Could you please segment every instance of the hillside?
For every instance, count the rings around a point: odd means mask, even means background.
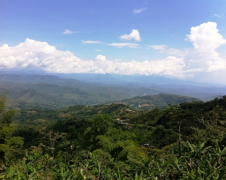
[[[59,86],[56,88],[62,87],[75,88],[86,93],[92,97],[90,101],[85,98],[83,104],[94,104],[112,102],[130,98],[137,96],[143,96],[144,94],[151,95],[155,95],[161,93],[168,94],[172,94],[184,96],[194,97],[203,100],[203,101],[210,100],[220,95],[224,95],[226,91],[226,87],[224,86],[209,84],[170,79],[161,77],[150,76],[132,75],[134,76],[124,75],[100,74],[62,74],[42,75],[38,74],[34,75],[30,74],[2,74],[5,72],[0,72],[0,90],[14,88],[9,84],[4,83],[10,83],[15,84],[14,87],[22,88],[24,87],[33,89],[37,91],[37,84],[55,85]],[[66,96],[65,100],[68,101],[67,97],[68,93],[64,93],[63,88],[54,94],[50,92],[51,96],[58,96],[55,98],[60,98],[64,99],[65,97],[60,96],[59,94]],[[63,102],[58,104],[50,103],[53,104],[52,108],[65,107]],[[36,89],[32,88],[36,83]],[[78,101],[79,100],[73,97],[73,100]],[[68,105],[73,105],[73,103],[68,103]],[[48,106],[42,105],[45,107],[50,107]],[[46,93],[44,90],[42,93]]]
[[[87,83],[72,79],[62,79],[56,76],[48,75],[22,75],[4,74],[0,76],[0,93],[3,92],[8,91],[8,100],[7,107],[21,108],[34,107],[38,107],[55,109],[59,108],[66,107],[73,105],[91,105],[103,103],[108,103],[118,101],[122,99],[129,98],[147,93],[148,94],[156,94],[160,92],[150,88],[130,87],[114,85],[109,85],[93,83]]]
[[[186,96],[175,95],[171,94],[159,94],[157,95],[145,95],[141,97],[138,96],[130,99],[122,100],[123,103],[131,107],[138,109],[149,109],[158,108],[162,109],[166,108],[169,104],[174,105],[178,105],[184,102],[189,102],[200,101],[199,99]]]
[[[199,96],[202,100],[203,95],[213,96],[212,92],[218,95],[222,94],[224,87],[219,87],[203,86],[195,87],[188,82],[183,85],[179,85],[165,84],[167,79],[162,78],[136,76],[134,83],[129,76],[112,76],[108,74],[106,75],[95,75],[92,79],[90,75],[77,75],[76,77],[84,80],[89,78],[91,82],[84,82],[74,79],[66,79],[60,78],[54,75],[36,75],[14,74],[0,74],[0,93],[3,92],[8,91],[8,98],[6,106],[10,108],[24,109],[29,108],[41,108],[58,109],[76,105],[90,105],[103,104],[115,102],[124,103],[134,108],[142,109],[165,108],[169,104],[173,104],[177,105],[183,102],[200,101]],[[153,84],[151,81],[155,82],[159,80],[163,81],[164,84]],[[106,82],[108,78],[109,82],[107,84],[99,83],[93,83],[96,82]],[[193,98],[187,97],[194,94]],[[177,81],[170,81],[171,83],[175,83]],[[175,95],[176,92],[179,95]]]
[[[96,90],[94,93],[95,87],[92,88],[93,92],[92,93],[91,88],[88,92],[79,88],[70,87],[66,86],[61,86],[54,84],[47,84],[43,83],[33,84],[23,84],[5,82],[1,84],[4,88],[0,88],[0,92],[4,92],[8,90],[8,98],[6,106],[9,108],[16,108],[20,109],[33,108],[41,108],[58,109],[74,105],[88,105],[103,104],[115,102],[122,103],[134,108],[145,109],[159,108],[161,109],[165,108],[169,104],[173,104],[177,105],[183,102],[200,101],[199,99],[185,96],[163,94],[153,95],[138,96],[134,97],[133,96],[145,91],[144,89],[138,89],[134,90],[130,89],[114,87],[102,87],[102,90]],[[155,93],[154,92],[150,90],[150,93]],[[125,99],[125,97],[129,98],[131,99]]]
[[[156,94],[158,93],[154,90],[142,88],[130,88],[114,86],[94,85],[88,85],[72,87],[70,86],[61,86],[54,84],[47,84],[43,83],[33,84],[26,84],[11,82],[1,82],[0,93],[3,92],[8,91],[8,100],[7,107],[21,108],[25,108],[30,106],[33,107],[39,107],[56,109],[58,108],[67,107],[73,105],[93,105],[103,103],[109,103],[121,100],[127,98],[131,98],[135,96],[140,95],[146,92],[150,94]],[[29,103],[30,105],[26,104]]]
[[[25,177],[49,177],[49,179],[62,179],[66,177],[70,179],[76,177],[80,180],[85,178],[92,179],[109,177],[106,179],[135,179],[174,179],[176,180],[189,178],[193,180],[198,179],[207,179],[209,178],[221,180],[226,178],[225,173],[225,165],[226,119],[226,95],[207,102],[185,102],[178,105],[170,105],[165,109],[139,110],[133,109],[123,104],[118,103],[114,104],[90,106],[72,106],[67,108],[55,110],[45,109],[18,110],[11,126],[7,123],[12,116],[4,116],[5,113],[9,115],[14,111],[1,111],[1,116],[7,121],[1,121],[3,129],[0,129],[0,134],[3,134],[7,128],[12,132],[14,126],[14,133],[5,137],[10,144],[4,144],[11,152],[0,157],[0,160],[7,158],[7,163],[4,168],[0,173],[0,177],[6,177],[10,179],[21,177],[29,179]],[[169,96],[160,94],[159,97]],[[2,99],[0,99],[0,103],[2,106]]]

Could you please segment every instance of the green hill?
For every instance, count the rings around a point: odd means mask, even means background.
[[[199,99],[186,96],[175,95],[171,94],[161,94],[163,93],[156,95],[147,95],[140,97],[139,96],[129,99],[124,100],[121,102],[125,103],[125,104],[137,109],[149,109],[158,108],[162,109],[166,108],[169,104],[175,105],[179,105],[180,103],[187,102],[200,101]]]
[[[6,162],[1,170],[0,175],[1,179],[16,179],[20,178],[24,179],[48,177],[50,179],[93,179],[124,179],[173,179],[177,180],[182,179],[205,179],[225,179],[226,125],[226,96],[215,98],[214,100],[206,102],[185,102],[178,105],[171,105],[164,109],[137,110],[123,104],[122,102],[118,103],[89,106],[78,105],[56,110],[52,109],[36,109],[18,110],[15,117],[12,122],[14,110],[4,110],[4,96],[0,100],[0,122],[1,148],[1,154],[0,158],[1,162]],[[165,99],[166,103],[183,101],[184,99],[178,96],[160,94],[155,96],[155,100]],[[37,95],[32,89],[23,96],[24,99]]]
[[[3,92],[8,91],[8,96],[7,107],[11,108],[15,108],[38,107],[56,109],[67,107],[73,105],[93,105],[103,103],[109,103],[121,100],[121,99],[130,98],[146,93],[151,94],[157,94],[158,91],[148,88],[134,88],[123,86],[112,85],[108,85],[93,83],[87,83],[81,82],[77,80],[71,79],[61,79],[55,76],[37,75],[0,75],[0,93]]]

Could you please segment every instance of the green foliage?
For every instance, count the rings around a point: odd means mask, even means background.
[[[4,110],[6,101],[6,97],[7,93],[3,93],[2,95],[1,93],[0,100],[0,112],[1,114]]]
[[[10,161],[13,159],[15,148],[19,146],[20,147],[22,147],[23,143],[23,138],[15,136],[14,135],[15,127],[11,124],[15,111],[13,110],[6,110],[5,107],[6,98],[6,94],[3,94],[3,96],[0,96],[0,163],[7,163],[6,160],[9,161]]]
[[[166,108],[169,104],[178,105],[184,102],[188,102],[199,101],[199,99],[190,97],[177,95],[169,94],[161,94],[163,93],[156,95],[148,95],[140,97],[136,97],[122,101],[126,104],[133,107],[133,108],[142,109],[151,109],[158,108],[162,109]]]
[[[13,111],[2,109],[1,114],[2,120],[0,130],[1,149],[7,162],[0,166],[0,175],[1,179],[40,179],[46,177],[46,179],[103,179],[110,180],[114,179],[155,180],[180,180],[186,179],[194,180],[199,179],[220,180],[226,179],[226,149],[225,145],[226,141],[226,96],[207,102],[188,102],[177,105],[171,105],[164,109],[155,109],[142,111],[132,110],[121,104],[99,105],[90,107],[82,106],[73,106],[59,110],[25,110],[19,112],[14,122],[21,122],[17,127],[11,123]],[[22,139],[17,135],[24,137],[25,141],[24,151],[19,147],[23,145]],[[15,128],[17,128],[16,135],[15,134]]]

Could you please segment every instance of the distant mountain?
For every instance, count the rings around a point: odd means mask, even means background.
[[[106,74],[57,74],[58,76],[66,78],[73,78],[83,82],[96,83],[110,85],[114,84],[114,85],[127,87],[132,88],[145,88],[154,90],[157,92],[161,93],[181,95],[195,97],[200,99],[204,101],[213,99],[218,96],[226,94],[226,86],[195,82],[169,78],[157,76],[143,75],[126,75]]]
[[[125,80],[120,78],[122,76],[116,76],[109,74],[94,74],[91,73],[87,74],[53,74],[55,75],[65,79],[69,78],[71,79],[75,79],[84,82],[94,83],[109,84],[125,84],[129,83]]]
[[[79,74],[73,73],[75,74],[53,74],[62,78],[67,78],[76,79],[83,82],[87,82],[107,84],[128,84],[132,83],[139,84],[143,86],[158,85],[171,84],[190,85],[196,85],[200,86],[202,85],[206,86],[211,84],[203,83],[199,83],[195,82],[169,78],[159,76],[151,75],[128,75],[108,74],[90,74],[92,73],[86,74]]]
[[[8,96],[8,107],[15,107],[19,108],[34,107],[60,108],[75,105],[91,105],[103,103],[109,103],[131,98],[136,96],[149,95],[155,95],[160,93],[194,97],[204,101],[212,99],[220,95],[226,95],[226,86],[217,86],[209,85],[177,80],[154,76],[145,76],[135,75],[131,76],[123,75],[101,74],[56,74],[59,76],[53,75],[25,74],[4,74],[0,71],[0,92],[9,91]]]
[[[200,101],[200,99],[190,97],[186,96],[175,95],[171,94],[160,94],[156,95],[145,95],[141,97],[138,96],[130,99],[128,99],[121,101],[121,103],[137,109],[149,109],[158,108],[162,109],[166,108],[169,104],[174,105],[178,105],[184,102],[187,102]]]
[[[91,105],[103,103],[108,103],[118,101],[122,99],[129,98],[146,93],[151,94],[155,94],[160,93],[152,89],[136,87],[132,88],[123,86],[101,84],[80,82],[80,81],[72,79],[62,79],[54,76],[44,75],[0,75],[0,93],[3,92],[8,91],[8,101],[7,106],[10,107],[20,108],[34,107],[51,108],[53,109],[65,107],[73,105]]]
[[[12,82],[28,84],[32,84],[43,83],[49,84],[66,85],[73,85],[84,84],[80,81],[75,79],[64,79],[57,77],[59,76],[51,75],[46,75],[28,74],[0,74],[0,83],[1,81],[6,82]]]

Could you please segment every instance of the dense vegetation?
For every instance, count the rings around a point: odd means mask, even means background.
[[[57,110],[39,109],[32,109],[16,111],[4,109],[5,99],[3,95],[0,101],[0,156],[1,163],[0,170],[0,178],[5,179],[103,179],[109,180],[116,179],[157,179],[161,180],[176,179],[192,179],[190,180],[204,179],[217,180],[226,179],[226,96],[216,98],[212,101],[204,102],[199,101],[193,102],[185,102],[178,105],[170,105],[164,109],[137,110],[120,103],[106,105],[86,106],[79,105]],[[14,121],[12,119],[15,112]]]
[[[196,98],[192,98],[187,96],[183,96],[170,94],[166,94],[160,93],[161,94],[153,95],[147,95],[139,96],[128,99],[122,101],[123,103],[132,107],[136,109],[150,109],[157,108],[162,109],[166,108],[169,104],[179,105],[181,103],[185,102],[200,101],[200,100]]]

